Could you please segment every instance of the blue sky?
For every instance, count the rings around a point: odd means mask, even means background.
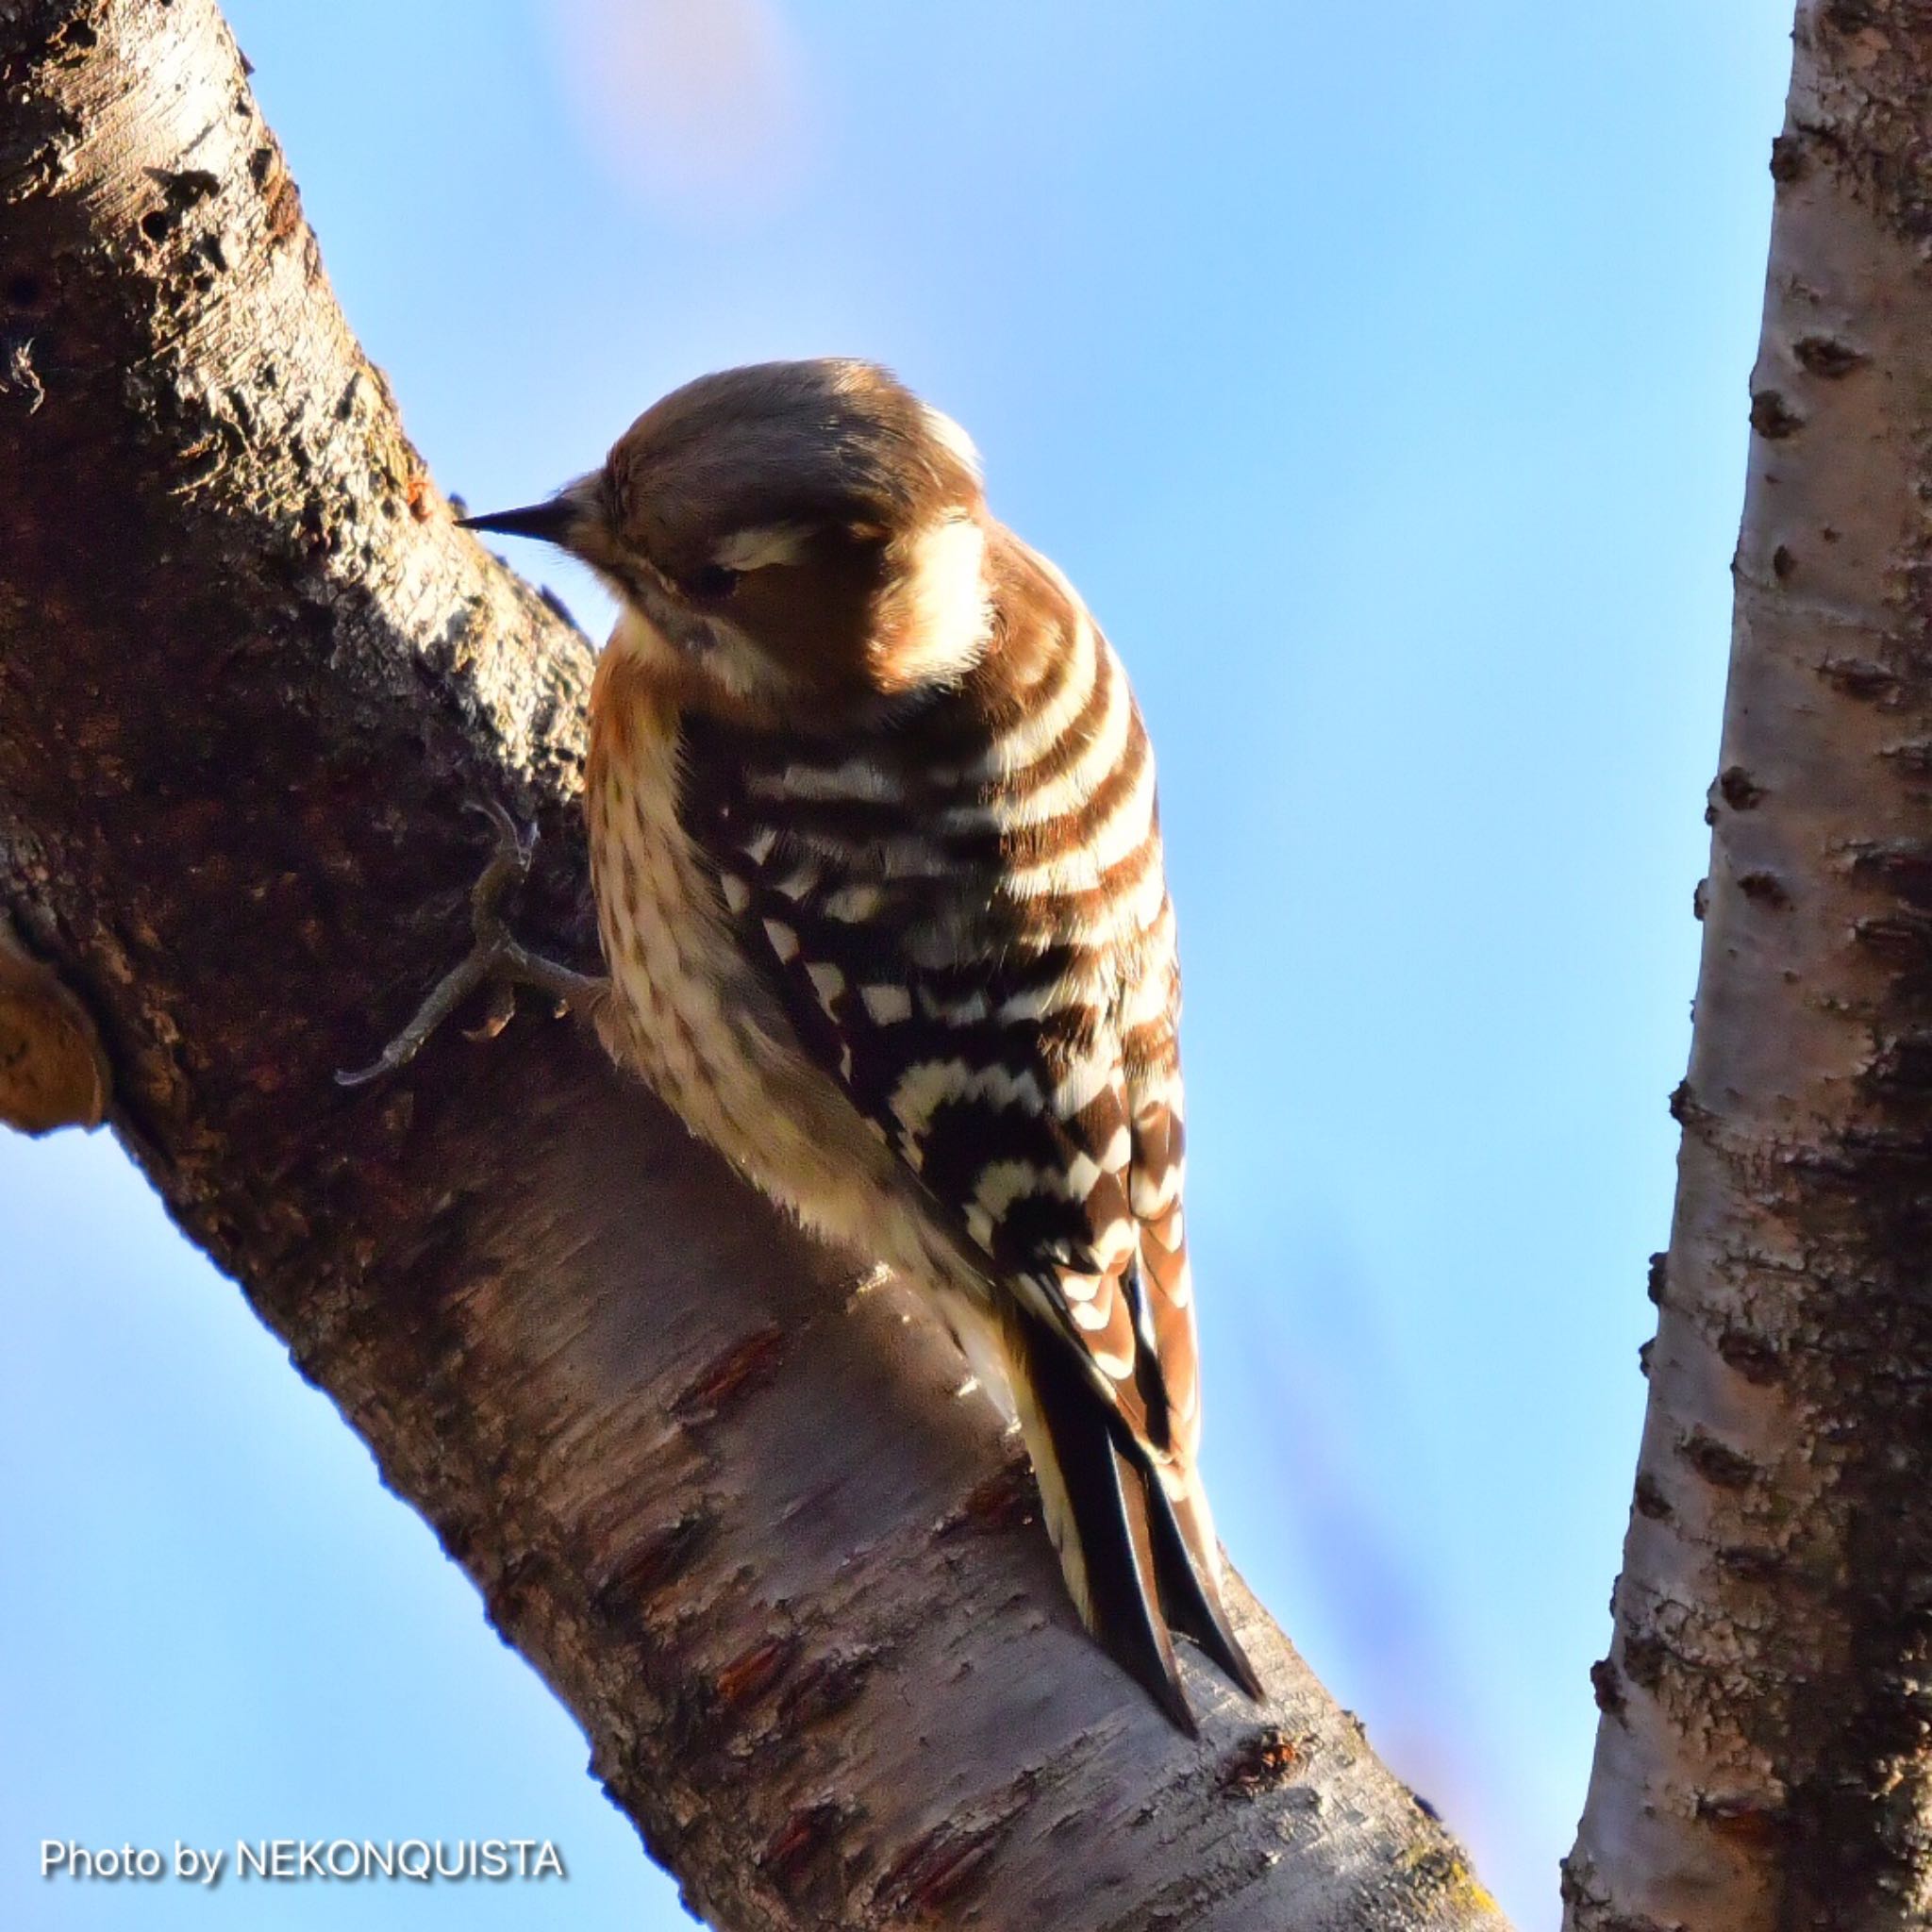
[[[480,508],[525,501],[583,469],[656,394],[704,369],[774,356],[847,352],[885,359],[974,434],[997,510],[1071,572],[1129,661],[1155,735],[1188,987],[1191,1216],[1208,1349],[1208,1468],[1230,1552],[1341,1699],[1458,1828],[1524,1931],[1556,1925],[1555,1873],[1580,1806],[1641,1412],[1645,1257],[1666,1240],[1675,1139],[1664,1104],[1684,1061],[1737,516],[1790,17],[1788,0],[1641,0],[1634,7],[1234,4],[708,0],[337,0],[328,9],[230,0],[341,297],[442,485]],[[682,1915],[595,1786],[575,1724],[486,1626],[473,1591],[105,1137],[0,1142],[8,1345],[0,1355],[0,1531],[10,1555],[0,1632],[0,1921],[29,1927],[674,1926]],[[554,1838],[567,1885],[437,1889],[42,1885],[40,1839],[161,1844],[332,1834]],[[595,631],[608,608],[566,564],[515,546]]]

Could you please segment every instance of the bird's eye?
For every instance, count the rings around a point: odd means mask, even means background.
[[[724,564],[710,563],[697,569],[687,581],[686,588],[693,597],[707,601],[720,601],[730,597],[737,589],[742,574]]]

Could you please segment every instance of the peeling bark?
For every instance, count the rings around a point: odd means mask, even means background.
[[[1751,384],[1749,482],[1737,561],[1734,644],[1720,770],[1709,798],[1713,841],[1691,1064],[1673,1108],[1685,1131],[1671,1248],[1653,1272],[1660,1327],[1649,1359],[1650,1401],[1609,1659],[1595,1672],[1603,1715],[1592,1785],[1565,1885],[1575,1932],[1922,1927],[1932,1922],[1932,9],[1924,0],[1803,0],[1786,127],[1772,156],[1777,191],[1761,349]]]
[[[488,1048],[449,1036],[387,1085],[345,1094],[331,1075],[366,1058],[466,942],[466,891],[490,840],[465,801],[500,797],[547,831],[522,923],[554,948],[591,951],[575,798],[591,650],[544,603],[459,533],[333,303],[294,188],[210,0],[7,0],[0,16],[0,889],[27,945],[95,1015],[114,1078],[109,1118],[186,1232],[229,1273],[476,1583],[491,1618],[583,1723],[597,1774],[701,1912],[734,1928],[878,1926],[934,1917],[1010,1928],[1500,1927],[1465,1863],[1238,1585],[1235,1621],[1276,1698],[1258,1712],[1196,1674],[1204,1740],[1186,1743],[1080,1634],[1061,1591],[1024,1470],[942,1340],[898,1291],[785,1224],[568,1028],[528,1012]]]
[[[110,1071],[90,1015],[49,967],[22,949],[4,916],[0,916],[0,1124],[35,1137],[73,1124],[92,1130],[104,1121]]]

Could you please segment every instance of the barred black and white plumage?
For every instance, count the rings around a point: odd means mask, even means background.
[[[1196,1470],[1201,1402],[1185,1227],[1174,917],[1164,883],[1151,751],[1122,665],[1062,575],[988,516],[971,447],[956,427],[869,364],[808,362],[730,372],[679,391],[639,420],[601,471],[546,506],[478,522],[564,541],[617,585],[625,607],[596,681],[587,797],[601,930],[613,990],[602,1018],[608,1039],[702,1134],[810,1224],[874,1255],[930,1289],[982,1374],[1011,1391],[1071,1592],[1083,1620],[1179,1724],[1192,1727],[1168,1631],[1188,1633],[1253,1695],[1260,1690],[1220,1606],[1218,1548]]]

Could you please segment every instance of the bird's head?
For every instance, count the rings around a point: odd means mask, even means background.
[[[611,647],[636,654],[685,703],[729,715],[835,725],[859,707],[958,681],[985,652],[991,622],[986,569],[988,525],[975,453],[961,430],[874,364],[831,359],[746,366],[700,378],[656,403],[616,442],[604,465],[540,505],[465,520],[466,527],[541,538],[578,555],[610,583],[625,607]]]

